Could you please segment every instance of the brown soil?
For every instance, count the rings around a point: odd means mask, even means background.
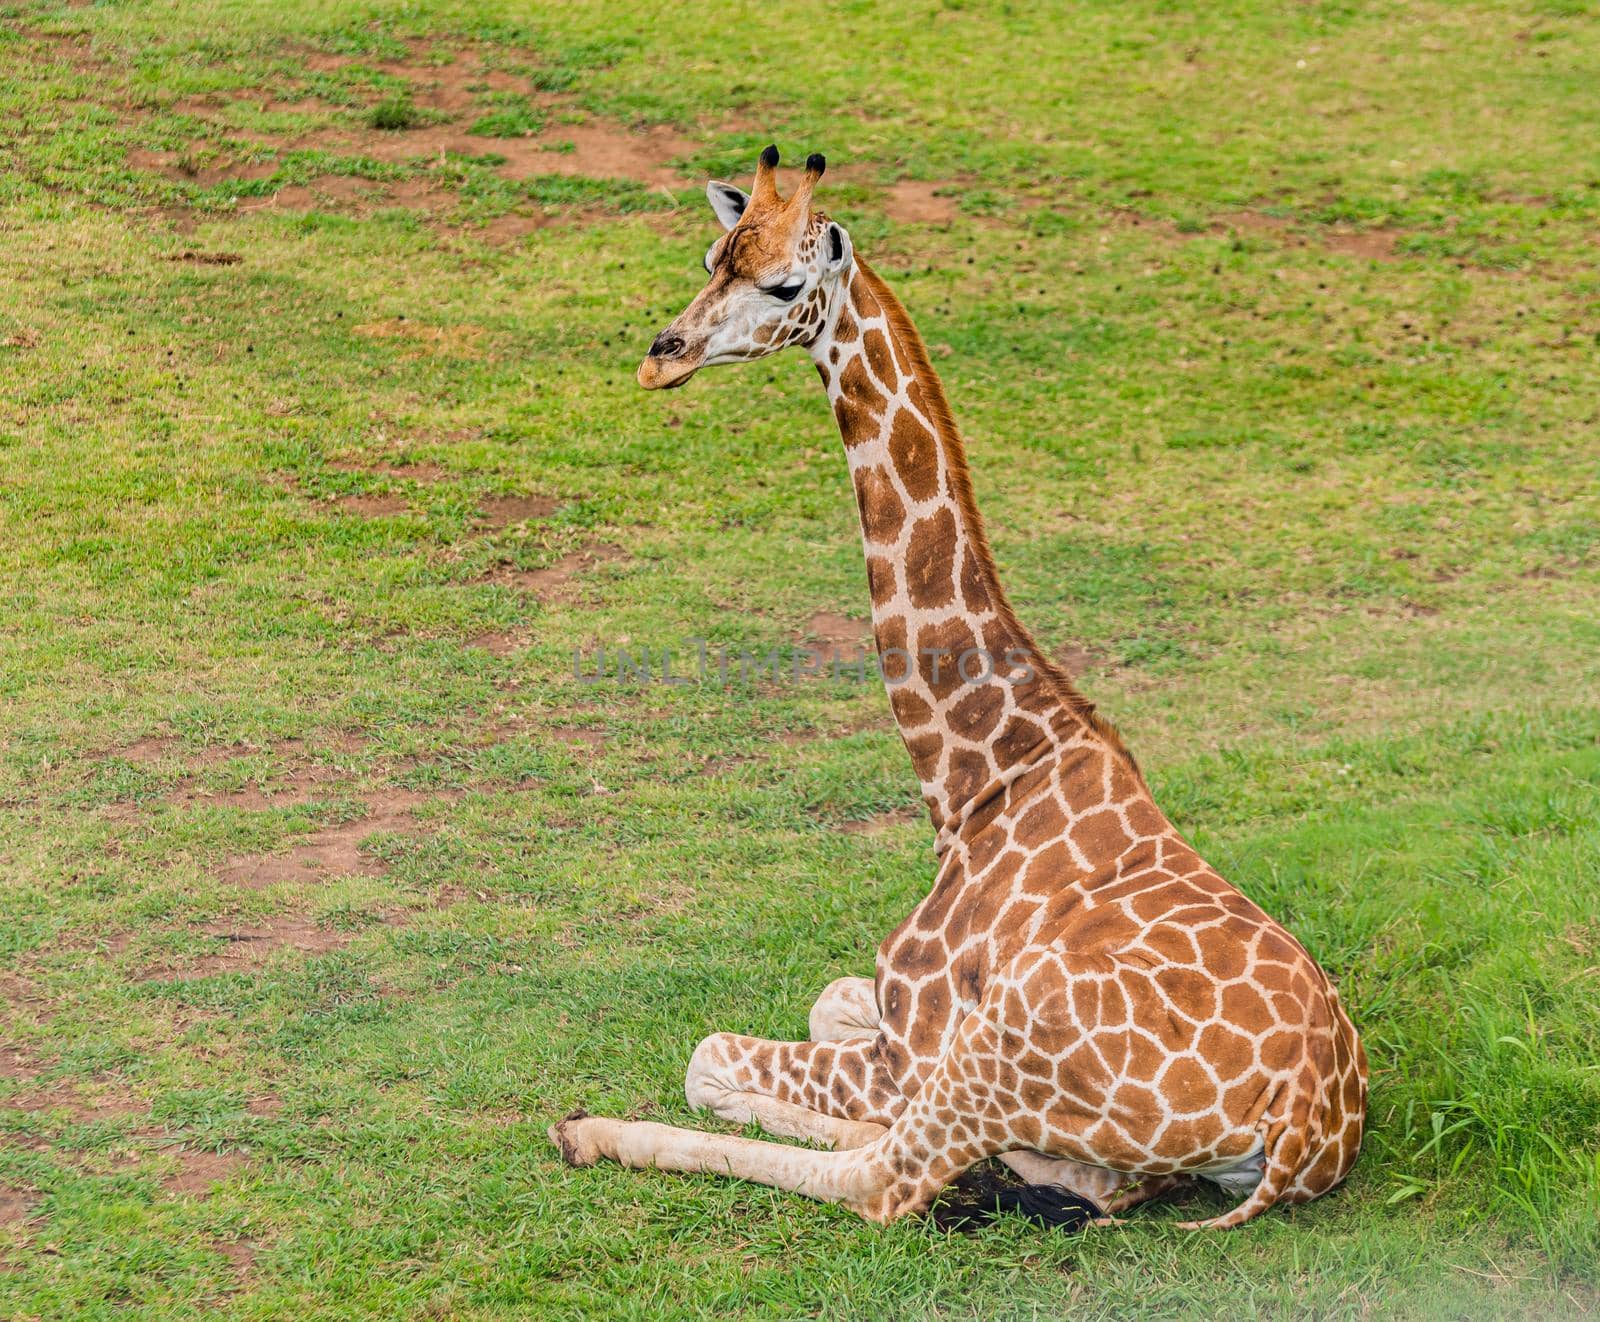
[[[53,1003],[28,978],[8,972],[0,972],[0,1002],[22,1018],[29,1018],[38,1023],[46,1023],[54,1016],[48,1007]],[[7,1073],[8,1061],[15,1054],[8,1048],[0,1044],[0,1078],[15,1077]]]
[[[41,1071],[39,1066],[28,1053],[13,1045],[0,1045],[0,1079],[11,1081],[29,1082],[36,1078]]]
[[[1066,673],[1070,679],[1077,679],[1085,673],[1102,665],[1106,659],[1104,655],[1090,648],[1077,644],[1068,644],[1057,651],[1052,658]]]
[[[1398,259],[1395,245],[1399,235],[1396,231],[1380,229],[1352,232],[1337,232],[1327,235],[1323,241],[1323,245],[1333,251],[1370,261],[1394,261]]]
[[[238,1276],[242,1278],[248,1276],[253,1269],[257,1250],[254,1240],[242,1239],[234,1241],[212,1240],[211,1248],[225,1258]]]
[[[263,1117],[275,1117],[281,1113],[283,1106],[282,1100],[275,1095],[269,1094],[264,1096],[250,1099],[246,1102],[246,1112],[252,1116]]]
[[[1289,246],[1306,247],[1315,241],[1328,250],[1370,261],[1397,261],[1395,246],[1400,232],[1387,229],[1322,231],[1314,227],[1308,231],[1300,231],[1292,219],[1270,216],[1251,209],[1223,215],[1212,228],[1211,233],[1234,233],[1267,235]]]
[[[485,528],[496,531],[518,524],[547,518],[560,508],[560,502],[547,496],[507,496],[488,499],[481,504],[479,522]]]
[[[230,1176],[244,1164],[244,1158],[236,1153],[221,1154],[184,1148],[177,1151],[180,1168],[163,1179],[162,1185],[168,1192],[187,1195],[208,1193],[214,1185]]]
[[[9,1108],[33,1112],[64,1113],[73,1124],[82,1124],[130,1116],[140,1116],[148,1114],[148,1105],[134,1100],[126,1091],[120,1090],[85,1096],[78,1083],[67,1081],[6,1099],[4,1105]]]
[[[920,807],[912,807],[908,806],[881,813],[864,820],[847,822],[840,825],[839,829],[846,834],[857,834],[873,836],[881,834],[898,825],[923,820],[924,810]]]
[[[393,494],[367,494],[340,496],[334,503],[346,510],[364,517],[390,517],[405,514],[410,510],[410,504],[406,497]]]
[[[596,541],[590,541],[577,551],[570,553],[548,568],[536,570],[521,570],[506,566],[499,566],[479,581],[501,584],[529,592],[542,602],[569,602],[578,599],[578,586],[573,580],[603,563],[625,559],[625,553],[619,548]]]
[[[477,50],[458,50],[448,64],[433,63],[436,50],[418,45],[412,59],[378,62],[320,52],[302,52],[299,58],[311,72],[334,72],[360,62],[408,82],[412,104],[443,117],[444,122],[406,130],[382,130],[356,125],[334,125],[305,134],[266,139],[266,145],[280,150],[312,147],[388,163],[430,163],[448,154],[503,157],[495,172],[512,180],[554,175],[627,180],[673,192],[685,185],[667,162],[695,151],[698,143],[662,126],[632,126],[581,114],[573,98],[538,92],[523,77],[485,67]],[[453,192],[425,179],[381,183],[344,176],[324,176],[307,185],[287,185],[268,198],[242,202],[238,211],[327,209],[364,210],[386,205],[433,213],[454,207]],[[130,166],[208,187],[227,180],[267,178],[277,169],[276,161],[220,161],[201,143],[193,153],[134,150],[129,155]],[[518,137],[489,137],[467,132],[492,106],[479,98],[486,91],[519,93],[545,114],[545,123],[538,132]],[[517,237],[546,223],[543,217],[522,213],[492,222],[483,233],[498,240]],[[193,97],[181,108],[202,119],[226,107],[225,96]],[[309,97],[284,102],[305,107]]]
[[[572,726],[556,726],[542,733],[553,739],[569,746],[583,745],[595,750],[603,749],[605,742],[605,735],[602,731]]]
[[[323,928],[302,916],[287,914],[256,921],[247,926],[226,921],[210,924],[200,930],[225,942],[217,952],[188,960],[180,966],[167,964],[153,967],[143,975],[148,981],[175,981],[211,976],[216,974],[259,968],[276,950],[289,949],[312,955],[327,953],[349,943],[357,934],[353,931],[335,931]]]
[[[288,853],[251,855],[230,859],[221,874],[223,880],[256,891],[281,883],[309,883],[340,875],[380,875],[384,869],[379,861],[364,855],[361,846],[376,833],[414,834],[419,828],[411,810],[423,804],[455,797],[447,792],[425,794],[402,790],[387,790],[367,798],[368,814],[360,819],[322,830],[303,838]]]
[[[526,646],[526,639],[515,634],[507,632],[492,631],[479,634],[469,639],[467,645],[471,647],[486,651],[493,655],[502,657],[512,655]]]
[[[942,194],[940,190],[950,185],[920,180],[902,180],[890,186],[883,199],[882,208],[885,215],[896,222],[948,225],[958,218],[959,211],[956,199]]]
[[[122,749],[114,751],[111,755],[127,761],[139,764],[153,763],[163,757],[176,742],[172,736],[150,736],[138,740]]]
[[[36,1196],[13,1188],[0,1188],[0,1228],[25,1221],[38,1200]]]
[[[792,640],[799,646],[808,647],[818,655],[818,666],[829,666],[835,661],[853,664],[865,654],[871,656],[875,648],[872,624],[827,611],[819,611],[809,618],[803,636]]]

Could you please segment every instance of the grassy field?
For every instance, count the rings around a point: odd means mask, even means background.
[[[7,6],[0,15],[0,1308],[4,1318],[743,1316],[1576,1315],[1600,1308],[1600,268],[1600,14],[1592,3],[855,4],[731,6],[106,0]],[[843,1211],[728,1181],[562,1168],[543,1131],[569,1107],[686,1121],[680,1078],[692,1044],[714,1028],[796,1037],[825,982],[858,973],[931,878],[930,834],[881,688],[845,682],[582,685],[597,647],[795,647],[866,617],[865,581],[843,460],[814,372],[796,355],[647,397],[631,380],[648,339],[694,291],[714,224],[699,190],[708,173],[743,181],[770,139],[792,160],[826,151],[825,202],[919,320],[969,437],[978,495],[1018,610],[1121,727],[1168,811],[1222,871],[1297,933],[1338,980],[1373,1061],[1370,1141],[1344,1189],[1226,1236],[1186,1236],[1170,1223],[1224,1202],[1204,1194],[1074,1238],[1007,1221],[975,1237],[864,1224]]]

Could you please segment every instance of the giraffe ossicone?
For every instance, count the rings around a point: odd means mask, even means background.
[[[700,367],[760,358],[793,344],[813,357],[839,425],[858,506],[877,649],[899,666],[889,697],[933,823],[938,867],[929,893],[877,951],[876,978],[834,981],[811,1011],[811,1041],[773,1042],[720,1032],[699,1043],[686,1073],[687,1100],[726,1119],[830,1145],[832,1152],[591,1116],[558,1123],[550,1133],[568,1162],[719,1172],[842,1203],[879,1222],[923,1210],[968,1166],[997,1155],[1028,1183],[1056,1187],[1113,1214],[1195,1177],[1209,1178],[1241,1201],[1197,1226],[1232,1228],[1276,1203],[1307,1201],[1340,1183],[1359,1153],[1368,1091],[1364,1050],[1328,976],[1294,938],[1207,865],[1162,814],[1124,744],[1018,623],[1001,589],[975,504],[962,441],[920,337],[899,302],[810,197],[826,165],[815,155],[792,196],[779,196],[775,147],[762,153],[751,193],[714,181],[707,196],[725,230],[706,255],[709,283],[657,338],[637,374],[645,388],[681,387]],[[968,678],[947,660],[973,650],[1022,662]]]

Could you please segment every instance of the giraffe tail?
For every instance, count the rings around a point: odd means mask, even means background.
[[[957,1202],[941,1201],[931,1209],[930,1218],[940,1229],[972,1232],[1008,1213],[1019,1215],[1043,1227],[1073,1233],[1102,1218],[1102,1211],[1088,1200],[1053,1185],[1005,1184],[970,1171],[957,1186],[963,1197]]]
[[[1277,1119],[1266,1119],[1263,1150],[1264,1166],[1262,1179],[1246,1199],[1230,1211],[1206,1220],[1179,1223],[1179,1229],[1230,1229],[1240,1226],[1279,1201],[1298,1177],[1310,1150],[1311,1096],[1305,1089],[1295,1087],[1286,1102],[1276,1107]]]

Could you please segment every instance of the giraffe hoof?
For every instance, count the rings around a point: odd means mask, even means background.
[[[583,1122],[589,1119],[587,1113],[580,1108],[572,1112],[548,1130],[548,1137],[558,1149],[564,1162],[575,1167],[587,1167],[596,1163],[601,1155],[598,1145],[591,1139],[585,1139]]]

